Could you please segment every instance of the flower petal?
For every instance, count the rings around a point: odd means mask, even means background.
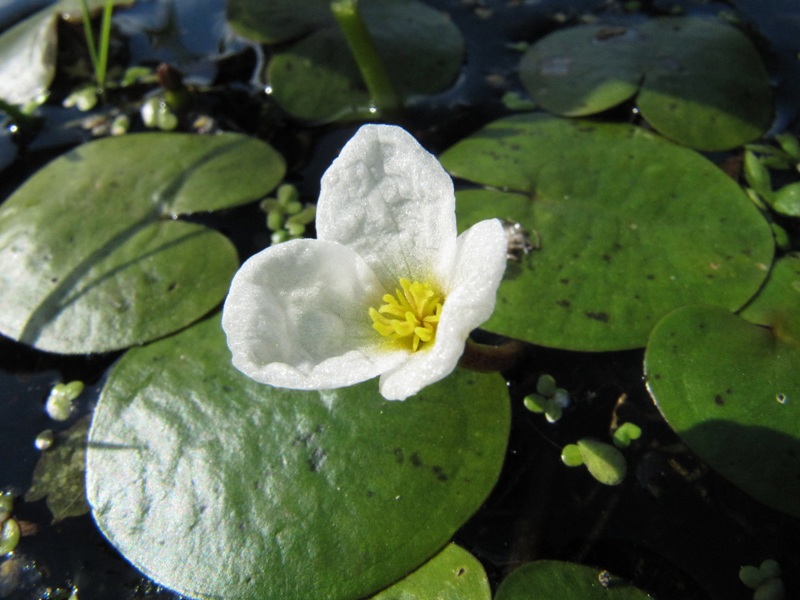
[[[361,127],[322,177],[316,224],[318,238],[352,247],[367,263],[387,290],[394,290],[399,278],[429,281],[443,285],[453,265],[456,241],[455,204],[452,180],[433,155],[429,153],[409,134],[401,128],[387,125],[366,125]]]
[[[499,220],[493,219],[479,222],[459,236],[456,262],[440,318],[433,347],[416,353],[407,361],[381,376],[380,389],[383,396],[389,400],[404,399],[416,393],[424,387],[443,378],[455,368],[464,350],[465,343],[469,333],[488,319],[494,308],[497,290],[506,267],[506,235]]]
[[[234,277],[223,311],[222,322],[233,357],[233,365],[256,381],[277,386],[298,389],[327,389],[351,385],[374,377],[407,359],[407,352],[389,351],[380,346],[381,338],[372,328],[367,308],[380,302],[382,287],[366,263],[349,248],[334,243],[304,239],[282,243],[265,250],[247,260]]]

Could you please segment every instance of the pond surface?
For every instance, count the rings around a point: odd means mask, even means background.
[[[605,569],[661,600],[746,599],[754,595],[738,578],[739,567],[775,558],[780,565],[787,598],[800,597],[800,508],[786,510],[784,500],[766,501],[715,464],[654,403],[644,369],[646,340],[606,347],[571,339],[540,342],[535,324],[517,363],[504,371],[510,405],[510,432],[500,477],[480,509],[457,530],[452,539],[481,562],[493,592],[517,566],[540,558],[570,561]],[[0,193],[7,198],[50,160],[109,132],[110,123],[121,114],[129,115],[131,132],[146,130],[138,111],[143,101],[164,94],[152,72],[164,62],[181,72],[193,95],[191,108],[179,115],[178,131],[233,131],[267,142],[285,159],[285,181],[294,185],[303,203],[313,203],[319,194],[321,176],[362,122],[368,107],[356,106],[346,119],[302,119],[292,114],[292,106],[279,105],[262,72],[271,55],[285,50],[290,43],[256,46],[229,31],[223,1],[193,0],[189,2],[143,1],[115,11],[110,76],[119,79],[127,66],[148,66],[151,74],[130,87],[111,89],[107,102],[87,113],[61,106],[65,97],[91,77],[79,24],[60,23],[57,68],[50,95],[32,123],[8,117],[0,144]],[[795,131],[800,101],[800,6],[790,1],[676,2],[428,0],[425,4],[448,15],[465,40],[464,63],[445,90],[412,96],[403,110],[382,120],[405,127],[429,150],[438,156],[497,119],[523,113],[534,105],[519,76],[521,55],[550,32],[601,22],[611,28],[603,34],[624,37],[620,31],[657,16],[716,16],[738,23],[763,59],[775,96],[774,119],[763,135]],[[100,533],[90,513],[55,520],[44,499],[25,501],[42,454],[33,442],[47,428],[59,435],[92,413],[126,345],[89,354],[56,354],[0,335],[0,490],[14,494],[13,516],[23,531],[15,553],[1,560],[0,597],[14,600],[67,598],[77,589],[81,599],[181,598],[140,573]],[[625,421],[641,426],[642,437],[625,450],[627,475],[619,486],[602,485],[582,468],[568,468],[561,462],[562,447],[584,438],[609,439],[609,431]],[[212,228],[231,240],[242,261],[271,243],[265,215],[258,202],[230,201],[226,206],[176,212],[193,225]],[[551,374],[570,399],[556,423],[526,408],[523,399],[534,392],[541,374]],[[54,384],[78,380],[86,384],[67,421],[53,421],[44,410]],[[470,165],[457,175],[456,188],[529,193],[544,198],[551,190],[498,185]],[[629,96],[600,112],[599,122],[651,127],[643,118],[636,98]],[[785,236],[776,255],[796,260],[800,239],[797,216],[769,213]],[[737,146],[704,154],[744,185],[742,146]],[[0,21],[5,28],[40,6],[20,1],[2,10]],[[722,303],[729,312],[738,310],[763,284],[768,264],[745,297]],[[575,181],[598,169],[600,185],[615,186],[605,167],[585,162]],[[778,390],[778,403],[794,410],[800,388]],[[796,352],[795,317],[787,317],[785,344]],[[775,169],[773,187],[796,181],[795,172]],[[82,472],[53,485],[65,492],[82,483]],[[537,241],[531,233],[524,260],[537,260]],[[509,264],[506,278],[527,277],[526,267]],[[608,313],[587,311],[591,327],[608,320]],[[475,339],[492,345],[502,337],[477,331]],[[741,252],[757,263],[757,241]],[[542,171],[553,168],[570,156],[543,161]],[[449,171],[458,171],[457,158],[443,156]],[[170,332],[210,313],[205,308]],[[553,238],[543,237],[541,270],[546,268],[544,251]],[[495,322],[500,332],[511,322],[501,314]],[[717,351],[751,358],[729,345]],[[774,242],[766,232],[769,255],[760,262],[770,263]],[[590,257],[565,256],[561,262],[575,264]],[[559,182],[572,178],[565,167],[556,178]],[[468,197],[458,195],[459,208],[470,206]],[[796,432],[784,448],[796,450]],[[776,330],[773,320],[753,322]],[[660,140],[643,152],[660,152]],[[559,219],[556,210],[536,217]],[[597,269],[613,260],[604,254]],[[493,196],[489,207],[507,201]],[[472,212],[458,215],[472,223]],[[663,181],[682,178],[669,172]],[[712,360],[710,351],[696,360]]]

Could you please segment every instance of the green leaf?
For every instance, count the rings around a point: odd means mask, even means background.
[[[573,563],[549,560],[541,560],[525,564],[513,571],[501,584],[494,600],[525,600],[538,599],[581,600],[647,600],[650,596],[627,582],[600,569]],[[608,582],[604,586],[600,580]]]
[[[461,230],[484,218],[497,217],[520,223],[538,248],[510,263],[498,293],[497,306],[485,329],[546,346],[577,350],[612,350],[644,346],[654,324],[672,309],[693,302],[704,302],[735,310],[753,296],[767,275],[775,246],[769,225],[738,186],[704,157],[633,126],[561,119],[542,115],[521,115],[498,120],[447,150],[439,159],[453,175],[510,191],[474,190],[457,193],[457,213]]]
[[[449,544],[444,550],[400,581],[374,596],[371,600],[429,600],[434,597],[438,600],[491,600],[491,592],[485,571],[479,561],[467,551],[454,544]]]
[[[767,72],[754,46],[741,32],[727,24],[709,19],[687,18],[662,18],[629,25],[584,25],[558,31],[542,39],[528,50],[520,63],[520,78],[533,99],[548,111],[567,116],[584,116],[604,111],[636,95],[640,112],[657,131],[685,145],[704,150],[720,150],[732,148],[759,137],[770,124],[773,111],[771,89]]]
[[[370,101],[365,85],[347,44],[334,20],[328,3],[315,0],[264,3],[257,0],[231,0],[228,11],[231,26],[244,35],[271,43],[303,37],[274,55],[269,64],[267,77],[274,99],[290,113],[299,118],[313,120],[328,120],[361,113],[366,114]],[[464,52],[464,41],[457,28],[446,15],[415,0],[368,0],[359,2],[358,7],[373,38],[379,55],[397,92],[403,97],[438,92],[452,83],[461,65]]]
[[[86,499],[84,479],[87,436],[91,417],[87,416],[77,421],[67,430],[58,434],[54,446],[50,449],[43,452],[33,472],[33,481],[25,497],[25,502],[34,502],[46,497],[47,506],[53,516],[54,523],[69,517],[80,516],[90,511]]]
[[[305,392],[274,388],[256,383],[233,369],[218,318],[212,318],[163,341],[130,350],[112,370],[96,409],[90,436],[87,464],[88,497],[99,527],[129,561],[161,584],[196,598],[355,599],[375,592],[398,580],[436,553],[481,504],[493,486],[502,465],[509,428],[509,401],[502,377],[459,371],[404,402],[386,402],[379,394],[376,380],[340,390]]]
[[[596,480],[605,485],[618,485],[623,482],[627,472],[627,463],[623,454],[615,446],[590,438],[583,438],[577,442],[581,457],[587,469]]]
[[[771,328],[773,335],[787,343],[800,344],[800,255],[787,255],[775,262],[767,280],[757,296],[742,309],[741,317],[752,323],[766,326]]]
[[[271,0],[267,2],[255,0],[230,0],[227,4],[227,17],[231,27],[238,34],[258,42],[273,44],[290,41],[305,35],[319,28],[332,23],[330,0]]]
[[[779,214],[792,217],[800,217],[800,182],[793,182],[782,187],[775,191],[770,201],[771,207]]]
[[[272,190],[284,173],[283,159],[267,144],[241,135],[140,134],[99,140],[81,146],[52,161],[24,183],[0,206],[0,333],[50,352],[81,353],[109,351],[152,340],[184,327],[212,309],[223,299],[238,262],[234,247],[224,236],[203,226],[174,219],[179,215],[234,206],[254,200]]]
[[[692,306],[676,310],[661,321],[653,331],[646,350],[645,367],[649,390],[665,419],[699,458],[759,501],[800,518],[800,368],[800,343],[794,338],[784,336],[779,329],[755,325],[718,307]],[[794,312],[800,310],[796,302]]]

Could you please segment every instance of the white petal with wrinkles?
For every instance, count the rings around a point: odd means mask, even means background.
[[[493,311],[496,299],[496,291],[505,269],[506,259],[506,236],[500,221],[494,219],[479,222],[458,237],[456,262],[444,303],[433,347],[412,354],[407,361],[381,376],[380,389],[383,396],[391,400],[404,399],[416,393],[424,387],[445,377],[455,368],[463,352],[466,340],[470,332],[487,320]]]
[[[380,391],[388,399],[404,399],[446,376],[456,367],[470,331],[488,319],[494,307],[496,291],[505,268],[506,238],[499,220],[482,221],[457,238],[453,184],[437,160],[400,127],[380,125],[365,125],[355,134],[323,177],[317,211],[317,240],[298,240],[273,246],[249,259],[235,276],[223,312],[223,324],[236,367],[255,380],[271,385],[299,389],[330,389],[354,384],[381,374]],[[443,293],[442,309],[433,341],[412,352],[410,345],[393,349],[373,326],[368,310],[383,305],[383,295],[395,293],[401,278],[432,286]]]
[[[371,269],[352,249],[333,243],[306,239],[287,242],[271,247],[252,257],[243,265],[234,278],[224,308],[222,321],[235,366],[256,381],[282,387],[298,389],[327,389],[346,386],[369,379],[396,366],[407,359],[407,353],[400,351],[386,351],[370,323],[368,307],[379,303],[383,290]]]
[[[435,157],[422,148],[412,136],[399,127],[380,125],[365,125],[358,130],[322,178],[316,226],[319,239],[336,242],[353,248],[369,265],[385,287],[392,291],[400,277],[416,280],[433,280],[441,285],[446,282],[453,267],[456,240],[455,201],[452,181]]]

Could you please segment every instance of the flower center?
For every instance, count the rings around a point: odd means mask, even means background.
[[[385,294],[382,299],[383,303],[378,309],[370,308],[369,314],[373,322],[373,328],[385,337],[399,340],[413,352],[434,340],[444,298],[428,283],[412,282],[403,278],[399,279],[400,288],[396,288],[395,295]]]

